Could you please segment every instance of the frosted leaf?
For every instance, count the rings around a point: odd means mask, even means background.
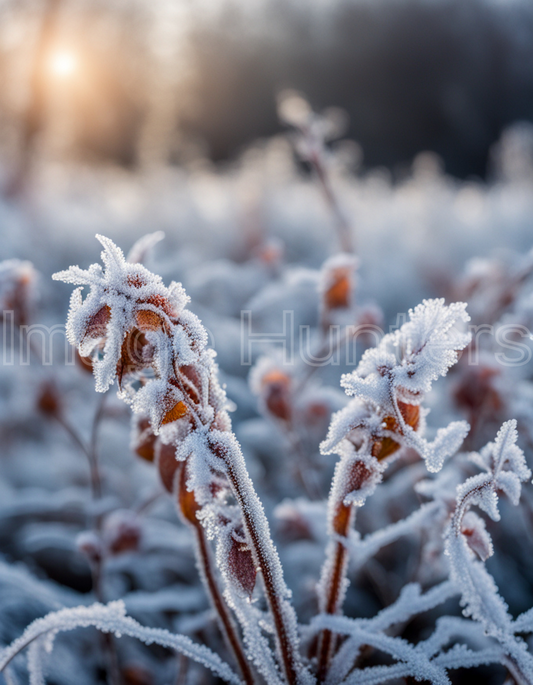
[[[463,520],[461,532],[465,538],[468,545],[479,557],[482,561],[486,561],[493,553],[493,547],[490,535],[486,529],[485,521],[473,512],[469,511],[464,517]]]
[[[408,427],[404,438],[405,442],[414,448],[424,459],[427,467],[430,472],[439,472],[445,460],[457,452],[469,431],[470,427],[465,421],[457,421],[451,423],[445,428],[438,429],[435,439],[430,443],[420,436],[420,434]]]
[[[409,312],[410,320],[394,333],[386,335],[376,347],[365,352],[356,370],[342,377],[341,383],[347,394],[354,397],[348,406],[333,416],[327,438],[321,445],[322,454],[328,454],[339,449],[343,439],[348,439],[356,445],[370,443],[372,452],[380,461],[393,454],[402,446],[413,447],[425,461],[429,471],[440,471],[445,460],[459,449],[469,429],[465,421],[454,422],[438,430],[432,443],[423,438],[427,410],[419,407],[433,381],[446,374],[450,366],[457,361],[459,351],[469,343],[470,336],[459,329],[468,319],[463,302],[446,306],[443,300],[427,300]]]
[[[502,425],[494,443],[489,443],[475,460],[485,471],[470,478],[457,488],[457,501],[455,510],[445,536],[445,552],[449,558],[452,580],[461,591],[464,614],[481,623],[486,633],[498,641],[508,662],[511,672],[519,671],[530,681],[533,677],[533,658],[527,651],[527,647],[523,641],[515,636],[512,621],[506,604],[499,594],[493,578],[487,571],[483,563],[474,559],[472,549],[483,558],[492,552],[492,548],[482,526],[470,515],[469,508],[474,505],[479,506],[495,520],[499,520],[497,489],[508,489],[518,502],[520,480],[530,479],[530,473],[525,464],[522,451],[516,446],[517,434],[515,421],[508,421]],[[473,545],[468,543],[473,534],[478,538]],[[502,474],[506,474],[502,486],[500,480]]]
[[[143,236],[134,243],[127,256],[127,262],[132,263],[143,263],[145,260],[148,253],[152,250],[154,246],[165,238],[165,233],[162,231],[156,231],[156,232]]]
[[[497,481],[498,487],[508,496],[513,505],[518,505],[521,493],[521,480],[517,473],[510,471],[501,471],[498,476]]]
[[[117,366],[121,358],[122,344],[128,331],[136,327],[147,330],[159,330],[170,324],[170,317],[177,316],[186,306],[188,299],[180,284],[171,284],[170,288],[165,287],[160,277],[153,274],[142,265],[127,263],[121,250],[108,239],[97,235],[104,248],[101,256],[105,266],[91,265],[87,271],[75,266],[53,275],[54,279],[77,285],[89,285],[91,290],[84,301],[78,288],[73,294],[67,322],[67,335],[70,342],[79,347],[81,356],[88,356],[101,347],[101,341],[105,340],[102,359],[95,360],[94,367],[97,390],[103,392],[112,384],[117,372]],[[169,344],[159,335],[156,340],[156,358],[163,359],[163,347]],[[93,331],[95,320],[99,325],[99,331]]]
[[[363,402],[358,400],[353,400],[347,406],[335,413],[332,417],[327,436],[320,446],[321,453],[326,455],[334,453],[337,446],[350,432],[366,425],[371,416],[367,408]]]
[[[450,367],[457,362],[458,352],[466,347],[470,340],[470,335],[460,331],[459,326],[470,318],[466,312],[466,303],[457,303],[446,306],[443,299],[425,300],[413,310],[409,311],[410,320],[397,331],[386,335],[375,349],[365,352],[357,370],[345,377],[343,384],[349,394],[361,394],[364,387],[360,383],[360,379],[375,374],[382,377],[389,377],[394,388],[404,388],[414,396],[429,391],[433,380],[445,375]],[[379,404],[382,399],[380,395],[373,398],[371,395],[367,397]]]
[[[126,616],[124,603],[120,600],[105,605],[97,604],[87,607],[82,606],[56,611],[36,620],[28,626],[22,635],[0,652],[0,671],[2,671],[16,655],[35,640],[41,640],[47,633],[52,636],[46,645],[47,651],[51,651],[54,637],[60,632],[70,631],[77,628],[94,626],[102,632],[126,635],[141,640],[147,645],[156,644],[173,649],[208,668],[216,675],[226,682],[238,685],[241,681],[228,665],[216,654],[203,645],[194,643],[190,638],[182,635],[175,635],[164,629],[143,627],[131,617]]]
[[[179,403],[183,400],[184,396],[180,390],[168,384],[165,380],[159,379],[154,379],[136,392],[132,400],[132,407],[134,412],[140,414],[149,416],[153,431],[157,435],[168,413]]]

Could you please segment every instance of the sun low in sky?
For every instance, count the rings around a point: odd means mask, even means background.
[[[66,49],[59,49],[52,53],[48,61],[48,66],[51,74],[60,78],[66,78],[71,76],[78,70],[78,59],[75,53]]]

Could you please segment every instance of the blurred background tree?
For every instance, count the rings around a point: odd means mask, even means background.
[[[365,0],[301,3],[296,0],[258,0],[252,4],[237,0],[130,0],[4,0],[0,5],[0,71],[3,87],[0,92],[0,152],[9,165],[4,186],[8,193],[17,192],[34,155],[129,166],[177,163],[199,150],[218,161],[233,158],[254,139],[279,132],[274,94],[288,86],[305,92],[315,107],[340,106],[348,112],[351,121],[348,136],[360,141],[367,167],[383,165],[400,172],[420,150],[433,150],[441,156],[448,172],[461,177],[486,175],[490,148],[506,126],[517,120],[533,120],[533,5],[525,0],[380,0],[370,3]]]

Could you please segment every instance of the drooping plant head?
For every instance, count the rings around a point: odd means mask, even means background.
[[[471,336],[461,328],[469,319],[464,302],[445,305],[443,299],[427,300],[409,312],[410,319],[395,332],[385,335],[378,346],[365,352],[356,370],[343,376],[341,382],[347,394],[355,398],[348,406],[335,415],[327,438],[321,446],[325,454],[337,451],[345,440],[368,450],[380,461],[394,452],[402,445],[410,445],[424,458],[430,471],[439,471],[446,456],[457,450],[469,429],[465,422],[453,422],[447,428],[439,430],[433,443],[429,443],[421,437],[426,412],[419,407],[435,380],[446,375],[450,367],[457,362],[459,352],[468,345]]]
[[[54,274],[53,279],[80,286],[72,294],[67,324],[67,335],[70,342],[77,346],[81,356],[93,358],[97,392],[105,392],[117,378],[122,398],[131,403],[134,412],[148,414],[153,430],[157,433],[162,426],[185,417],[191,404],[202,417],[203,424],[213,421],[219,411],[224,412],[225,396],[219,385],[213,382],[214,352],[207,348],[207,334],[199,319],[186,308],[189,299],[180,283],[172,282],[167,288],[160,277],[140,264],[127,262],[122,251],[108,238],[96,236],[103,246],[102,259],[104,266],[93,264],[86,271],[74,265],[67,270]],[[82,294],[83,286],[89,286],[89,292],[84,300]],[[142,375],[141,387],[134,386]]]

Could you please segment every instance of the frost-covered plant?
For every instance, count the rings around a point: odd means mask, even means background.
[[[12,325],[21,326],[28,324],[30,317],[30,311],[35,300],[36,295],[35,291],[37,276],[36,272],[31,262],[11,259],[0,262],[0,308],[1,320],[5,322],[9,315],[13,316]]]
[[[167,288],[160,279],[141,265],[127,263],[122,252],[108,239],[100,236],[104,266],[94,265],[85,271],[76,266],[57,274],[53,278],[91,288],[84,301],[79,287],[73,292],[67,327],[69,339],[84,357],[103,353],[93,364],[97,390],[104,392],[117,377],[121,397],[131,405],[134,412],[148,416],[154,433],[175,446],[176,458],[187,470],[179,488],[181,510],[190,521],[201,517],[210,535],[218,538],[217,558],[226,586],[225,598],[243,624],[246,655],[271,683],[279,679],[278,667],[266,646],[267,642],[261,629],[262,617],[242,596],[243,581],[239,559],[251,555],[251,567],[260,571],[274,631],[281,668],[289,684],[309,680],[299,654],[296,618],[277,553],[270,536],[268,522],[247,472],[241,450],[232,432],[224,393],[218,381],[213,352],[207,348],[207,335],[198,318],[186,308],[188,299],[181,285],[173,283]],[[240,642],[231,623],[221,616],[221,623],[245,678],[251,679],[246,659],[239,658]],[[235,498],[237,506],[228,501],[230,494]]]
[[[478,453],[471,453],[470,460],[483,471],[467,479],[457,490],[457,503],[446,534],[445,551],[449,558],[452,582],[460,589],[462,596],[463,613],[481,623],[485,633],[499,642],[503,653],[503,660],[518,683],[533,683],[533,657],[527,650],[527,644],[514,634],[531,630],[523,616],[514,623],[503,600],[499,595],[493,578],[486,570],[483,562],[494,553],[490,536],[482,519],[470,510],[472,506],[477,506],[495,521],[499,521],[498,492],[504,492],[514,505],[518,505],[521,492],[521,483],[530,480],[531,472],[526,464],[522,450],[516,444],[517,438],[516,421],[510,420],[502,426],[494,442],[488,444]]]
[[[394,333],[386,335],[377,347],[366,351],[355,371],[344,376],[341,382],[348,395],[354,396],[353,400],[333,417],[328,435],[321,448],[324,454],[336,453],[341,457],[336,467],[329,499],[328,522],[331,539],[319,586],[320,609],[326,614],[336,614],[341,608],[346,590],[345,576],[348,562],[348,553],[345,541],[352,525],[356,506],[361,507],[381,480],[386,466],[401,447],[413,447],[425,461],[429,471],[439,471],[446,457],[456,452],[468,431],[466,422],[455,422],[439,430],[433,442],[429,442],[422,436],[427,411],[420,407],[434,380],[444,375],[457,360],[458,354],[469,343],[469,335],[459,330],[460,324],[468,320],[464,303],[458,303],[446,306],[443,300],[429,300],[410,311],[410,320]],[[318,645],[319,675],[325,677],[335,644],[331,632],[325,629]]]
[[[73,295],[68,324],[69,337],[93,368],[100,392],[118,380],[119,396],[133,408],[132,448],[140,458],[129,467],[146,475],[146,462],[153,462],[195,543],[198,570],[214,612],[204,612],[189,569],[185,575],[187,584],[172,588],[150,543],[149,523],[142,514],[153,495],[131,511],[113,495],[111,464],[101,462],[104,498],[89,507],[99,526],[76,537],[77,548],[102,573],[121,567],[129,578],[144,575],[159,592],[131,591],[111,582],[102,595],[92,583],[98,604],[76,593],[45,592],[43,581],[33,581],[48,602],[34,616],[65,606],[33,624],[0,655],[0,668],[18,669],[17,654],[27,646],[31,684],[44,683],[44,668],[57,665],[45,657],[57,633],[95,625],[110,641],[121,634],[176,650],[184,660],[198,663],[226,682],[311,683],[375,685],[404,678],[448,685],[451,670],[484,665],[506,667],[519,684],[533,683],[526,644],[517,635],[532,632],[530,611],[513,622],[482,562],[492,550],[487,528],[469,508],[503,489],[517,502],[521,482],[531,477],[516,442],[515,425],[505,423],[495,442],[471,458],[486,471],[460,485],[455,505],[455,488],[469,468],[462,454],[452,459],[467,431],[465,422],[454,422],[426,438],[426,396],[434,381],[446,374],[470,339],[462,330],[468,318],[463,303],[446,306],[442,300],[425,301],[411,312],[409,321],[364,354],[357,369],[343,377],[342,385],[352,400],[335,415],[322,449],[324,462],[332,452],[339,455],[329,500],[329,515],[319,492],[312,503],[302,497],[278,501],[279,491],[263,487],[257,462],[245,442],[250,425],[265,443],[265,474],[283,464],[271,482],[294,494],[282,455],[277,462],[269,454],[279,449],[270,430],[273,421],[288,435],[308,438],[300,447],[319,441],[311,423],[320,417],[324,430],[330,412],[348,402],[343,393],[320,382],[302,363],[285,369],[273,355],[260,358],[250,376],[265,418],[235,419],[252,470],[263,490],[265,506],[279,521],[280,559],[270,536],[269,525],[249,477],[228,414],[228,405],[203,325],[190,309],[182,286],[165,283],[138,262],[157,237],[149,237],[126,258],[112,242],[102,237],[104,267],[72,268],[57,277],[90,288],[84,300],[80,287]],[[358,323],[365,313],[354,297],[354,257],[344,254],[330,259],[310,277],[317,323],[311,343],[321,350],[328,325]],[[171,565],[182,568],[190,560],[175,551],[188,532],[156,518],[151,523],[174,544]],[[390,588],[377,612],[358,581],[360,570]],[[402,564],[403,539],[417,550],[418,563],[407,573],[396,573]],[[461,596],[469,617],[446,616],[456,596]],[[127,640],[120,641],[119,664],[124,667],[126,655],[142,653]],[[55,644],[55,660],[60,665],[68,649],[68,634]],[[179,682],[197,682],[201,675],[192,662],[188,676],[180,670]],[[404,626],[429,611],[416,625],[414,641],[405,640]],[[141,627],[165,620],[179,607],[168,629]],[[384,554],[392,562],[390,576],[379,579]],[[328,546],[318,590],[318,615],[315,589],[324,547]],[[210,621],[215,615],[228,649],[223,648]],[[419,483],[426,469],[435,473],[446,462],[440,477]],[[0,594],[6,585],[7,564],[0,562]],[[122,668],[123,681],[144,682],[142,678]],[[284,289],[282,273],[272,282],[264,287]],[[29,584],[20,571],[13,569],[14,583]],[[413,510],[419,495],[433,498]],[[143,611],[140,624],[130,616],[136,608]],[[75,636],[77,646],[87,639],[82,631]],[[159,662],[155,683],[164,681]],[[193,602],[192,614],[180,613]],[[352,528],[358,509],[358,532]],[[93,681],[89,668],[84,683]],[[284,577],[295,593],[291,598]]]

